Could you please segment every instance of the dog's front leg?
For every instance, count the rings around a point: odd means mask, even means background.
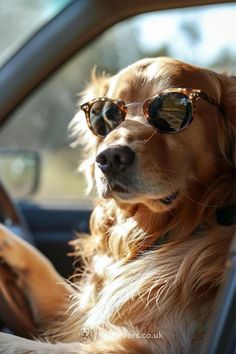
[[[26,297],[30,306],[36,326],[42,326],[49,320],[59,313],[68,300],[69,295],[72,293],[72,288],[68,286],[66,282],[58,273],[48,259],[32,246],[28,243],[15,235],[2,225],[0,223],[0,259],[5,263],[16,276],[17,282],[17,286],[19,286]]]

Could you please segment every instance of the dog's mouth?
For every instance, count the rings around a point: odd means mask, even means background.
[[[139,198],[137,197],[142,194],[138,191],[132,189],[127,186],[122,185],[124,184],[117,183],[113,183],[115,184],[109,184],[109,192],[107,196],[108,198],[112,195],[113,196],[118,196],[119,199],[124,199],[126,200],[135,198],[135,199]],[[148,199],[156,200],[157,201],[164,205],[169,206],[178,198],[179,193],[180,192],[176,191],[170,194],[166,194],[166,196],[157,197],[153,196],[147,196]]]
[[[129,193],[129,189],[128,188],[123,186],[119,184],[114,184],[116,185],[110,186],[110,188],[113,192],[122,193]]]

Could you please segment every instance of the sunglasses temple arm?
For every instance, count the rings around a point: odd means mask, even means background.
[[[213,105],[217,107],[219,107],[219,105],[214,99],[210,97],[206,94],[202,92],[200,92],[199,95],[199,97],[203,98],[205,100]]]

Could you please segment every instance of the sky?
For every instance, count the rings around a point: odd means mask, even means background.
[[[212,7],[194,8],[179,10],[175,10],[149,15],[142,15],[137,21],[140,34],[140,40],[145,49],[150,51],[156,48],[161,47],[168,42],[173,56],[178,57],[185,56],[187,60],[192,61],[196,55],[199,62],[205,65],[210,63],[217,55],[222,50],[226,50],[232,52],[236,57],[236,4],[228,4]],[[194,43],[189,41],[189,37],[181,35],[181,24],[183,20],[190,26],[196,27],[200,36],[199,40]]]

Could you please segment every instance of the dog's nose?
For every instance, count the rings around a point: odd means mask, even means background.
[[[133,162],[135,157],[135,153],[127,146],[114,146],[106,149],[99,154],[97,155],[96,160],[97,163],[102,172],[106,174],[113,173],[117,173],[124,172],[127,168],[131,166]]]

